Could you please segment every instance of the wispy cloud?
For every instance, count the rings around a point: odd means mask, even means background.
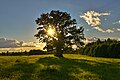
[[[95,27],[93,28],[101,32],[105,32],[106,31],[101,28],[97,26],[98,27]]]
[[[114,31],[110,29],[108,29],[104,32],[111,33],[115,32]]]
[[[120,20],[119,20],[115,22],[112,23],[115,25],[120,25]],[[120,28],[114,28],[115,30],[120,32]]]
[[[22,47],[36,47],[36,43],[34,42],[24,42],[22,45]]]
[[[105,30],[97,26],[98,27],[95,27],[93,28],[101,32],[106,33],[104,32],[109,33],[113,33],[114,31],[110,29]]]
[[[118,22],[120,25],[120,20]]]
[[[120,24],[120,20],[117,21],[112,23],[115,24]]]
[[[89,31],[89,29],[86,29],[86,31]]]
[[[117,31],[120,31],[120,28],[117,28]]]
[[[100,16],[107,16],[111,14],[109,13],[101,13],[94,11],[88,11],[83,14],[85,15],[80,15],[80,18],[82,18],[86,21],[88,25],[93,26],[97,26],[101,24],[101,21]]]
[[[95,42],[99,39],[96,37],[92,37],[90,38],[86,38],[84,41],[85,44],[93,42]]]

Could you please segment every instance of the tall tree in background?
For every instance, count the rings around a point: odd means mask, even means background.
[[[70,13],[69,15],[67,12],[61,12],[58,10],[53,10],[49,13],[44,13],[39,17],[41,18],[37,18],[36,23],[37,24],[40,26],[37,28],[38,32],[35,36],[35,38],[36,36],[38,40],[39,38],[39,41],[44,43],[45,41],[46,45],[44,48],[45,49],[47,49],[47,51],[53,50],[56,51],[54,55],[58,57],[63,57],[63,55],[62,55],[65,49],[68,48],[72,47],[72,45],[76,45],[78,49],[80,47],[85,44],[82,41],[84,38],[83,30],[84,31],[83,27],[76,27],[76,23],[77,24],[75,19],[71,19]]]

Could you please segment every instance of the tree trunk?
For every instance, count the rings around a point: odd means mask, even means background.
[[[63,54],[60,50],[60,52],[57,52],[53,55],[60,58],[63,58]]]
[[[63,56],[63,49],[62,51],[64,44],[62,38],[61,39],[60,35],[59,33],[59,37],[57,41],[56,49],[56,53],[53,55],[60,58],[64,57]]]

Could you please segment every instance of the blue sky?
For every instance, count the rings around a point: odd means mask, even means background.
[[[20,40],[27,41],[35,41],[34,34],[35,34],[37,30],[35,29],[38,27],[35,23],[35,20],[43,13],[49,12],[52,10],[58,10],[67,12],[71,14],[72,18],[75,18],[77,21],[78,25],[83,25],[84,29],[85,29],[84,34],[85,32],[85,37],[89,38],[91,37],[106,38],[110,37],[111,38],[120,38],[120,10],[119,10],[120,8],[119,3],[120,5],[120,0],[0,0],[0,38],[4,38]],[[88,19],[85,15],[85,13],[92,13],[89,11],[93,11],[95,13],[99,14],[99,16],[93,16],[87,20]],[[93,20],[93,18],[96,18],[100,24],[92,25],[93,23],[89,21]],[[90,16],[92,15],[90,14],[86,14]],[[106,14],[108,15],[103,15]],[[81,17],[79,16],[83,16]],[[84,16],[84,19],[83,17]]]

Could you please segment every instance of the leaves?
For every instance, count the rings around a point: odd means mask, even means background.
[[[76,27],[77,22],[76,21],[75,19],[71,19],[70,13],[69,15],[67,12],[61,12],[58,10],[53,10],[49,13],[45,13],[41,14],[40,18],[36,18],[38,19],[34,21],[36,21],[36,25],[37,23],[40,27],[37,28],[37,30],[39,30],[37,34],[34,36],[40,39],[40,41],[45,42],[46,42],[47,45],[46,46],[46,48],[48,48],[47,46],[50,46],[52,43],[54,48],[55,47],[57,50],[57,46],[60,50],[63,49],[65,47],[66,47],[70,46],[74,44],[78,45],[78,44],[82,45],[81,42],[82,39],[84,39],[84,36],[83,31],[84,31],[83,27]],[[51,26],[55,29],[56,36],[52,37],[48,35],[47,34],[47,29],[50,25]]]

